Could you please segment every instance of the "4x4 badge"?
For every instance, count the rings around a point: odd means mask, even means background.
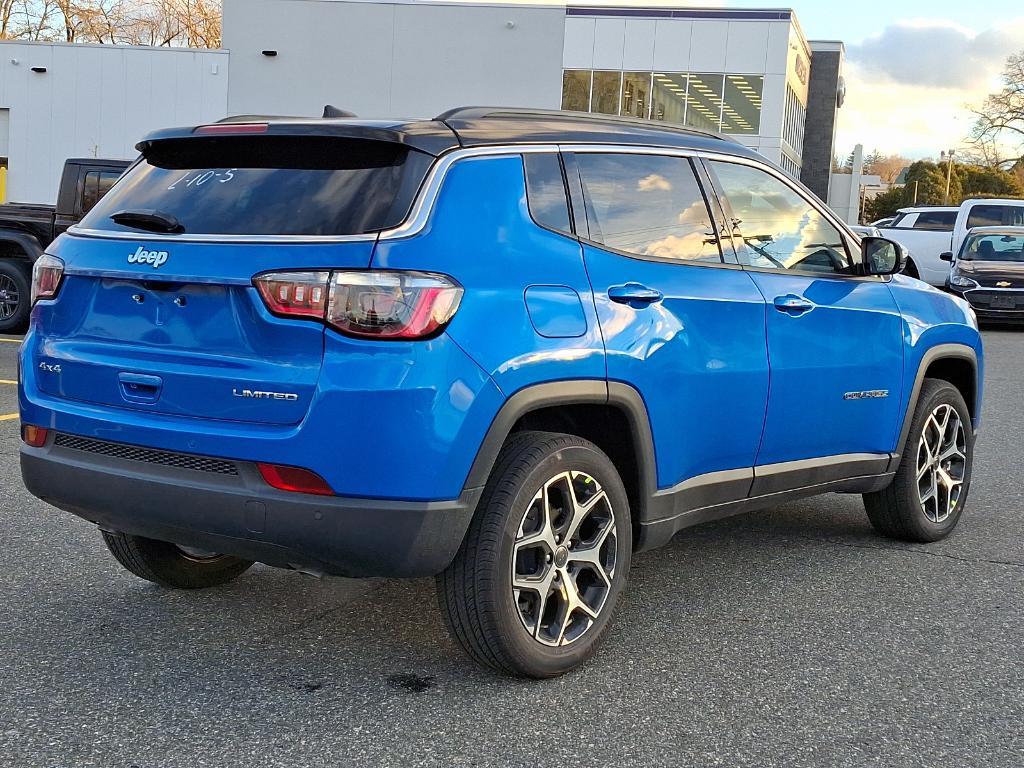
[[[141,245],[136,251],[128,256],[127,260],[129,264],[148,264],[157,269],[167,262],[170,254],[166,251],[147,250]]]

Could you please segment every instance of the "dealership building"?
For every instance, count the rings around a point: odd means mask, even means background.
[[[358,0],[224,0],[223,51],[10,42],[0,43],[0,156],[7,157],[6,199],[28,202],[54,202],[62,162],[67,156],[131,158],[136,140],[155,128],[215,121],[229,114],[315,116],[329,103],[364,117],[429,117],[459,105],[492,105],[570,110],[647,118],[721,132],[759,151],[825,198],[828,193],[837,113],[843,98],[843,45],[833,41],[807,41],[792,10],[614,6],[587,7],[544,4],[501,4]]]

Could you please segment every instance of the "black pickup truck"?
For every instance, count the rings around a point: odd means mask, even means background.
[[[26,327],[30,308],[30,290],[32,265],[54,239],[82,218],[110,188],[129,165],[129,161],[88,159],[70,159],[66,163],[59,188],[57,206],[13,203],[0,205],[0,333],[20,332]]]

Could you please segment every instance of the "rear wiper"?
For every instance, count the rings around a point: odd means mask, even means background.
[[[129,209],[116,212],[109,217],[112,221],[123,226],[149,231],[173,234],[180,234],[185,232],[185,228],[176,217],[167,213],[152,209]]]

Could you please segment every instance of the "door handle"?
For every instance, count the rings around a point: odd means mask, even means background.
[[[607,294],[609,298],[616,303],[627,304],[635,308],[642,308],[662,300],[663,294],[659,291],[635,282],[631,282],[627,284],[609,287]]]
[[[803,297],[791,294],[774,298],[774,306],[781,312],[794,316],[799,316],[813,309],[815,305]]]
[[[160,397],[163,382],[161,377],[123,372],[117,375],[121,386],[121,393],[125,400],[137,403],[155,403]]]

